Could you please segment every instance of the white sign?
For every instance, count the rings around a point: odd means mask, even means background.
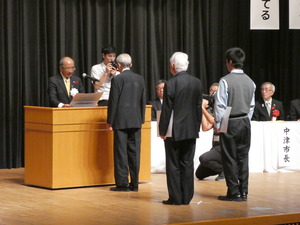
[[[289,3],[289,29],[300,29],[300,0],[290,0]]]
[[[278,30],[279,28],[279,0],[251,0],[250,15],[250,29],[260,29]]]

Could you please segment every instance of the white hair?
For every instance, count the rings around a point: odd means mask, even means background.
[[[123,53],[119,55],[116,59],[117,62],[121,64],[124,68],[127,68],[131,66],[132,60],[130,55],[126,53]]]
[[[270,91],[271,90],[275,92],[275,85],[270,82],[265,82],[261,85],[261,89],[264,85],[268,85],[269,83],[270,87]]]
[[[186,71],[188,67],[189,62],[188,59],[188,55],[182,52],[175,52],[170,59],[170,63],[175,65],[175,70],[177,73],[182,71]]]

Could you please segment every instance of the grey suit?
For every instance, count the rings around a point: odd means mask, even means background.
[[[72,96],[69,96],[63,79],[61,74],[57,74],[49,78],[48,83],[48,91],[50,106],[52,107],[56,107],[60,104],[58,103],[69,104],[72,100]],[[83,93],[84,92],[84,88],[81,80],[78,76],[72,75],[70,78],[70,89],[75,88],[77,89],[79,93]]]
[[[201,81],[185,72],[180,72],[174,76],[165,84],[164,91],[164,96],[160,121],[159,126],[160,135],[165,136],[168,128],[172,110],[173,112],[173,122],[172,137],[166,138],[165,142],[166,158],[166,167],[167,181],[169,196],[169,201],[175,204],[189,204],[194,194],[194,167],[193,160],[195,152],[195,148],[196,140],[199,136],[200,127],[202,116],[202,88]]]
[[[138,188],[138,178],[140,162],[141,127],[144,122],[145,116],[145,107],[146,103],[145,92],[145,86],[143,77],[129,70],[125,70],[120,75],[113,78],[112,80],[108,105],[108,114],[107,123],[113,126],[114,132],[114,169],[116,185],[118,187],[129,187],[128,176],[128,167],[129,167],[131,186],[134,188]]]

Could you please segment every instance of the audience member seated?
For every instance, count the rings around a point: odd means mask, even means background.
[[[156,111],[161,111],[163,99],[163,94],[164,86],[166,82],[165,80],[159,80],[156,84],[156,95],[157,97],[153,100],[148,102],[149,105],[152,105],[152,113],[151,115],[152,121],[156,121],[157,119]]]
[[[259,121],[283,120],[285,120],[283,106],[282,102],[272,98],[275,92],[275,86],[270,82],[266,82],[261,85],[261,91],[262,99],[256,101],[254,111],[252,118],[252,120]]]
[[[292,100],[290,104],[290,120],[293,121],[300,121],[300,99],[294,99],[296,100]]]

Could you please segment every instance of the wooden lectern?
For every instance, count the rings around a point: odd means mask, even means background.
[[[25,184],[53,189],[78,187],[114,184],[113,147],[113,132],[108,130],[108,126],[106,122],[107,116],[107,107],[60,108],[37,107],[25,106]],[[146,182],[151,180],[151,157],[150,153],[151,145],[151,106],[147,106],[146,111],[145,122],[142,127],[141,151],[139,182]]]

